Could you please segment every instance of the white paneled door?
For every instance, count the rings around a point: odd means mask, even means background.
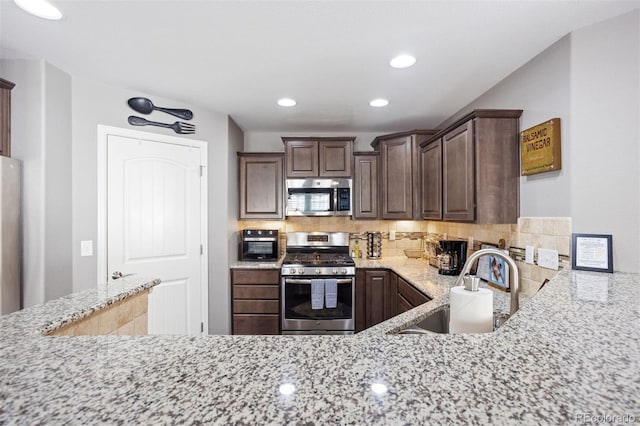
[[[106,134],[107,272],[110,277],[115,273],[129,274],[134,273],[145,277],[161,279],[161,284],[153,288],[149,296],[148,319],[148,334],[181,334],[196,335],[202,333],[206,319],[206,284],[203,280],[203,265],[206,261],[203,243],[203,227],[202,190],[202,154],[201,147],[171,143],[145,138]]]

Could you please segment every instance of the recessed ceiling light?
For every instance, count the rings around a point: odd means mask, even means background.
[[[416,58],[410,55],[403,54],[395,57],[390,61],[390,66],[396,68],[406,68],[411,66],[415,64],[416,62]]]
[[[379,98],[371,101],[370,101],[369,105],[373,107],[383,107],[388,105],[389,103],[389,101],[385,99]]]
[[[291,107],[296,105],[297,103],[294,99],[288,98],[282,98],[277,101],[277,102],[279,106],[287,107]]]
[[[62,14],[58,8],[46,0],[13,0],[20,8],[29,13],[38,17],[50,20],[58,20],[62,18]]]

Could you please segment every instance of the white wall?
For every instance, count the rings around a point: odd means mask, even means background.
[[[45,142],[42,147],[45,155],[44,168],[44,204],[46,213],[44,218],[45,234],[44,247],[46,258],[44,274],[45,280],[45,300],[55,299],[71,293],[73,288],[73,277],[72,270],[69,266],[72,261],[72,195],[71,191],[72,171],[71,89],[71,76],[47,63],[44,63],[45,78],[44,103]]]
[[[12,115],[11,119],[12,157],[23,161],[23,182],[22,207],[23,229],[23,306],[27,307],[44,302],[44,267],[42,261],[44,255],[42,214],[41,213],[43,193],[42,144],[43,123],[42,110],[42,94],[43,90],[42,71],[43,65],[42,61],[18,60],[0,60],[0,70],[2,77],[17,84],[12,91]]]
[[[226,224],[224,238],[218,241],[226,246],[226,253],[219,252],[209,257],[210,263],[210,275],[212,270],[217,271],[211,287],[216,289],[209,296],[210,316],[211,317],[209,334],[230,334],[231,322],[230,299],[231,301],[229,264],[238,260],[238,247],[239,241],[237,220],[239,208],[238,167],[237,152],[243,151],[244,145],[244,134],[242,130],[230,117],[228,123],[228,144],[225,151],[218,151],[216,155],[225,160],[225,164],[219,166],[216,172],[218,176],[218,182],[224,182],[226,191],[222,204],[220,199],[212,200],[212,205],[217,211],[217,217],[214,227],[223,228],[221,224]],[[217,238],[223,237],[220,234]]]
[[[521,203],[520,216],[527,217],[545,216],[554,217],[569,217],[571,208],[569,196],[571,176],[571,161],[569,147],[571,138],[570,131],[570,57],[571,45],[569,36],[566,36],[535,57],[438,127],[443,128],[462,116],[474,109],[522,109],[523,113],[520,120],[521,131],[555,117],[561,117],[562,159],[562,170],[521,177],[520,197]]]
[[[343,136],[356,137],[354,144],[354,151],[372,151],[370,143],[378,136],[390,133],[394,133],[394,131],[382,132],[318,132],[311,131],[291,132],[266,132],[246,131],[244,138],[244,150],[247,152],[280,152],[284,151],[284,146],[281,137],[296,137],[315,136],[322,137]]]
[[[637,11],[575,31],[554,44],[439,126],[443,127],[474,108],[511,108],[524,110],[520,126],[525,129],[554,117],[562,118],[562,170],[521,178],[521,217],[572,216],[573,232],[613,234],[614,270],[640,273],[640,123],[640,12]]]
[[[640,272],[640,48],[640,11],[636,11],[574,32],[571,36],[571,110],[572,114],[571,127],[571,203],[574,232],[612,234],[614,246],[614,268],[621,271]]]
[[[240,127],[229,117],[229,142],[228,163],[229,167],[228,172],[228,197],[229,201],[228,220],[228,236],[229,262],[234,262],[238,260],[239,251],[238,226],[237,222],[239,211],[239,177],[237,153],[244,151],[244,133]]]
[[[1,76],[17,84],[12,92],[13,110],[12,118],[13,156],[23,161],[24,306],[29,306],[76,291],[95,288],[98,281],[96,256],[80,257],[80,240],[91,240],[97,243],[97,125],[101,124],[118,127],[130,127],[126,118],[134,112],[125,104],[128,98],[145,94],[130,90],[107,86],[84,77],[70,76],[41,60],[0,60]],[[237,235],[235,219],[237,210],[237,166],[235,162],[235,151],[241,150],[244,137],[241,130],[227,115],[149,95],[158,105],[190,107],[194,113],[193,123],[197,125],[197,134],[181,136],[208,141],[209,233],[209,290],[211,303],[209,322],[211,333],[228,333],[230,313],[228,261],[237,255],[237,249],[230,250]],[[145,131],[161,133],[172,132],[162,128],[144,127]],[[167,119],[153,112],[149,119]]]
[[[3,59],[0,63],[0,75],[17,84],[12,93],[12,157],[23,161],[23,189],[22,204],[23,226],[23,306],[27,307],[70,293],[72,288],[71,257],[71,125],[70,114],[71,110],[70,75],[41,60]]]
[[[74,77],[72,81],[73,103],[73,213],[74,217],[73,238],[73,273],[74,291],[95,288],[97,281],[97,257],[80,257],[80,240],[97,240],[97,128],[97,124],[128,128],[127,117],[136,113],[129,108],[126,102],[130,97],[143,96],[151,98],[155,104],[168,107],[186,107],[194,112],[193,122],[197,130],[195,134],[179,136],[208,141],[208,208],[209,300],[219,302],[209,308],[209,330],[228,330],[228,322],[219,329],[219,318],[229,318],[229,302],[227,296],[224,307],[221,302],[222,294],[228,294],[229,285],[227,232],[228,178],[228,116],[191,105],[185,105],[179,102],[131,90],[108,86],[83,77]],[[147,117],[151,120],[168,122],[173,119],[162,113],[155,112]],[[143,131],[175,135],[172,130],[148,126]]]

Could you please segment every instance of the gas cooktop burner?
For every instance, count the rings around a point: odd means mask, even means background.
[[[282,276],[289,276],[296,275],[308,278],[316,276],[328,277],[333,276],[347,277],[355,275],[355,261],[348,255],[349,243],[349,233],[326,233],[316,232],[312,233],[298,232],[287,233],[287,254],[283,260]]]
[[[328,253],[288,253],[283,260],[283,264],[288,265],[292,264],[301,265],[306,265],[321,266],[325,265],[332,266],[349,266],[354,265],[353,259],[349,256],[345,254]]]

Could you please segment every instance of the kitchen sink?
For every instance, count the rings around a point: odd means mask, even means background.
[[[450,306],[446,306],[445,307],[433,312],[422,321],[398,332],[398,334],[422,334],[439,333],[444,334],[449,333]],[[509,314],[496,312],[494,315],[494,331],[502,325],[509,318]]]

